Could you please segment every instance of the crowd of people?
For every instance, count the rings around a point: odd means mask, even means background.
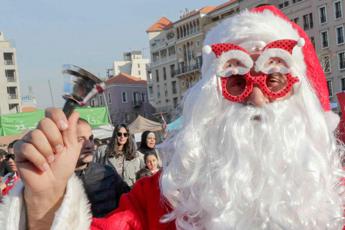
[[[345,188],[344,183],[345,174],[342,163],[345,151],[344,144],[338,140],[336,128],[340,118],[331,111],[326,79],[312,43],[302,28],[290,20],[275,6],[263,5],[224,20],[209,31],[204,41],[202,73],[201,79],[185,96],[183,107],[183,128],[165,140],[159,152],[155,149],[155,134],[149,131],[143,133],[138,151],[127,126],[123,124],[116,126],[109,144],[95,148],[90,125],[74,111],[68,118],[61,109],[51,108],[46,111],[46,117],[40,121],[38,127],[26,135],[15,144],[15,159],[20,177],[0,208],[0,226],[5,230],[21,229],[69,229],[172,230],[177,229],[244,230],[248,229],[289,230],[342,229],[344,225]]]
[[[159,161],[159,154],[156,148],[156,140],[155,133],[150,131],[143,131],[139,149],[134,139],[134,135],[130,133],[128,127],[124,124],[117,125],[114,129],[113,134],[108,144],[102,144],[101,139],[97,143],[92,133],[92,128],[86,119],[79,118],[77,125],[77,135],[81,150],[75,168],[75,174],[82,182],[87,197],[90,202],[92,215],[95,217],[102,217],[116,209],[122,194],[129,192],[134,183],[139,179],[146,176],[151,176],[159,171],[161,164]],[[17,139],[7,146],[7,151],[0,149],[0,180],[1,198],[6,196],[20,178],[17,172],[13,147]]]

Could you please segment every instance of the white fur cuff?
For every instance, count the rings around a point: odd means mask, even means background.
[[[89,229],[92,216],[90,213],[90,207],[81,181],[74,175],[68,181],[66,192],[61,206],[56,213],[50,230],[72,229],[79,230]],[[4,204],[0,205],[0,223],[1,229],[8,230],[26,230],[26,215],[23,200],[23,183],[19,180],[15,187],[11,191],[9,195],[4,200]]]

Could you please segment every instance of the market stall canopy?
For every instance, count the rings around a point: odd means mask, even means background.
[[[147,130],[152,131],[161,131],[162,129],[162,124],[158,122],[153,121],[145,118],[139,115],[128,127],[129,127],[130,133],[134,134],[137,133],[141,133]]]
[[[167,125],[167,131],[169,132],[181,129],[183,125],[183,117],[181,116],[175,120]]]

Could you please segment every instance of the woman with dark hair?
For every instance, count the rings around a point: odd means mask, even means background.
[[[150,131],[144,131],[141,136],[141,141],[140,146],[137,152],[140,158],[141,169],[145,167],[145,161],[144,159],[147,154],[154,153],[157,157],[159,166],[163,165],[161,163],[161,162],[158,151],[157,150],[155,147],[156,145],[156,138],[154,132]]]
[[[140,160],[138,155],[136,151],[136,146],[134,141],[131,135],[130,135],[128,127],[124,124],[120,124],[115,127],[113,133],[110,143],[106,145],[99,147],[96,154],[95,161],[102,164],[109,165],[116,169],[118,173],[129,186],[131,186],[135,183],[136,179],[136,172],[140,170]]]

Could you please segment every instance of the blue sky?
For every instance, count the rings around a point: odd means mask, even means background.
[[[148,55],[148,38],[145,30],[162,16],[168,17],[171,21],[175,21],[179,18],[180,12],[186,8],[191,10],[211,5],[216,6],[223,3],[227,0],[146,0],[101,0],[97,1],[85,0],[58,0],[54,1],[44,0],[27,1],[17,0],[2,0],[0,4],[0,31],[4,33],[6,39],[10,41],[17,50],[17,57],[22,95],[27,94],[30,85],[36,97],[40,108],[52,107],[52,102],[49,91],[48,79],[51,82],[55,106],[62,106],[63,102],[61,98],[63,91],[63,78],[61,72],[62,64],[73,64],[83,67],[100,76],[106,76],[106,68],[111,68],[113,60],[122,60],[122,53],[130,50],[139,49]]]

